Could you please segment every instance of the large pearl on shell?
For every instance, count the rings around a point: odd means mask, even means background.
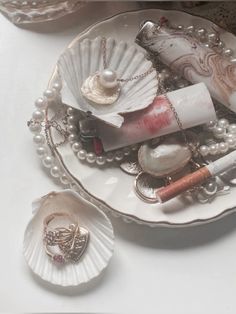
[[[101,85],[105,88],[114,88],[118,86],[118,84],[116,72],[110,69],[104,69],[99,75],[99,81]]]
[[[138,160],[141,167],[144,172],[149,174],[155,177],[161,178],[175,173],[182,169],[189,161],[191,158],[191,153],[188,147],[182,143],[174,137],[170,137],[162,142],[162,143],[155,147],[151,147],[148,143],[141,146],[138,152]]]

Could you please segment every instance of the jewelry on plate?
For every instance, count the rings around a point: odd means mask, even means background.
[[[51,258],[53,262],[60,264],[64,264],[65,262],[76,263],[78,262],[84,253],[88,245],[89,239],[89,232],[86,228],[79,226],[78,222],[74,222],[73,218],[66,213],[56,212],[51,214],[45,218],[43,224],[44,224],[43,239],[45,251],[47,255]],[[52,227],[51,224],[56,218],[66,218],[72,222],[68,227],[60,226]]]

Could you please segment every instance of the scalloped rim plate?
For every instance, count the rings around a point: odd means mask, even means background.
[[[218,196],[212,203],[200,204],[190,202],[186,203],[180,198],[176,198],[164,204],[147,204],[142,201],[136,196],[133,188],[134,178],[124,173],[117,167],[99,168],[93,167],[79,161],[70,148],[70,143],[57,148],[55,153],[62,166],[67,173],[74,181],[81,195],[104,211],[111,211],[114,215],[123,217],[126,222],[133,221],[151,226],[188,226],[210,222],[220,218],[229,213],[232,213],[235,209],[235,200],[232,192],[226,195]],[[191,15],[187,13],[178,11],[154,9],[146,9],[118,14],[101,22],[96,23],[75,38],[69,46],[70,48],[77,41],[86,38],[94,38],[100,35],[113,37],[119,40],[131,41],[133,42],[141,22],[148,19],[156,20],[160,17],[164,15],[176,24],[200,26],[208,29],[213,28],[218,30],[221,37],[228,47],[232,48],[236,53],[236,39],[234,35],[228,32],[206,19]],[[49,86],[56,79],[57,73],[56,68],[50,81]],[[51,136],[52,142],[56,141],[55,136],[52,131]]]

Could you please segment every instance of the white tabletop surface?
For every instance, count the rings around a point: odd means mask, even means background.
[[[60,188],[43,170],[35,153],[31,135],[25,125],[32,113],[34,100],[41,95],[46,86],[56,61],[61,52],[78,33],[103,16],[121,10],[122,5],[115,3],[107,10],[100,4],[95,3],[92,10],[87,10],[56,23],[44,24],[25,29],[16,27],[0,15],[0,98],[1,108],[0,123],[2,131],[0,138],[1,149],[0,160],[1,199],[0,214],[0,245],[1,249],[0,266],[0,312],[49,312],[144,313],[153,312],[173,314],[194,313],[234,314],[236,309],[236,220],[234,214],[217,222],[197,227],[182,229],[151,228],[134,224],[126,224],[119,219],[111,217],[116,237],[115,253],[108,267],[102,276],[83,287],[65,289],[48,284],[33,275],[24,260],[22,253],[22,245],[24,230],[31,216],[31,201],[40,196]],[[130,3],[126,5],[131,9],[135,5]]]

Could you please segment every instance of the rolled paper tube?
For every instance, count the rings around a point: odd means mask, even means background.
[[[194,187],[201,184],[205,181],[210,177],[224,172],[232,168],[235,163],[236,165],[236,151],[233,152],[200,169],[174,182],[167,186],[160,189],[156,191],[157,198],[160,203],[163,203]]]
[[[217,53],[213,50],[204,46],[195,38],[189,35],[185,34],[183,30],[180,30],[169,28],[165,25],[161,26],[150,21],[147,21],[142,27],[136,38],[136,42],[141,46],[147,50],[158,54],[160,60],[174,71],[193,83],[204,82],[210,91],[211,96],[230,109],[234,112],[236,112],[236,65],[232,63],[225,57]]]
[[[113,150],[118,148],[137,143],[160,136],[180,131],[180,127],[176,119],[172,106],[176,112],[181,123],[183,129],[185,129],[209,122],[216,119],[216,113],[209,93],[206,87],[202,82],[185,88],[170,92],[165,95],[157,96],[152,104],[144,110],[137,111],[133,113],[127,114],[125,116],[124,122],[121,128],[115,128],[101,122],[97,121],[97,129],[105,151]]]

